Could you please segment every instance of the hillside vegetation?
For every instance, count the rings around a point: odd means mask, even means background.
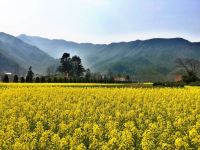
[[[20,35],[18,38],[30,44],[35,45],[49,54],[54,57],[58,57],[64,52],[68,52],[72,54],[76,54],[80,56],[83,60],[84,65],[90,68],[94,71],[106,73],[108,72],[119,73],[125,73],[131,75],[135,80],[148,81],[155,81],[162,80],[160,81],[169,80],[174,80],[175,77],[178,70],[177,70],[175,62],[176,58],[191,58],[195,59],[200,60],[200,47],[199,43],[193,43],[181,38],[165,39],[152,39],[143,41],[139,40],[130,42],[112,43],[107,45],[105,44],[80,43],[71,42],[63,40],[52,40],[44,38],[24,35]]]
[[[30,45],[15,37],[5,33],[0,32],[0,57],[3,59],[0,59],[0,72],[11,72],[17,74],[21,74],[31,66],[32,66],[35,72],[38,73],[44,73],[46,69],[49,65],[57,63],[56,62],[56,60],[48,55],[48,54],[44,52],[35,46]]]

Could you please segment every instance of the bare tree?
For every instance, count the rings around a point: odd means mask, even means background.
[[[176,61],[177,67],[182,68],[184,69],[187,74],[185,77],[188,79],[186,80],[193,82],[197,80],[198,79],[198,75],[200,70],[200,61],[195,59],[178,58],[177,58]]]
[[[186,58],[184,59],[178,58],[176,59],[177,67],[185,68],[184,69],[188,75],[191,73],[198,74],[200,67],[200,61],[195,59],[186,59]]]

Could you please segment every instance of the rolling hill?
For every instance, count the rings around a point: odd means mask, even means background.
[[[58,58],[62,55],[63,52],[68,52],[73,55],[79,55],[83,59],[84,65],[90,68],[94,71],[97,71],[105,73],[109,71],[116,73],[127,73],[131,75],[135,80],[148,81],[169,80],[173,80],[176,74],[177,70],[175,62],[176,58],[192,58],[200,60],[200,43],[193,43],[184,39],[180,38],[165,39],[159,38],[147,40],[138,40],[129,42],[125,42],[106,44],[79,43],[78,43],[55,39],[53,40],[39,37],[35,36],[28,36],[23,34],[17,37],[27,43],[38,47],[53,57]]]
[[[45,71],[48,66],[56,63],[56,60],[35,46],[30,45],[15,37],[11,35],[1,32],[0,33],[0,72],[11,72],[17,74],[25,74],[29,67],[29,66],[33,66],[33,71],[37,74],[41,74],[45,72]]]

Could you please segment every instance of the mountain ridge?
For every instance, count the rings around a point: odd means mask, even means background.
[[[85,44],[100,45],[107,45],[114,44],[127,43],[139,41],[140,42],[148,41],[153,40],[179,40],[186,41],[192,43],[200,43],[200,42],[193,42],[184,38],[180,37],[164,38],[151,38],[142,40],[140,39],[128,41],[126,41],[112,42],[105,44],[106,43],[98,44],[100,43],[86,42],[79,42],[68,40],[67,40],[60,38],[47,38],[42,36],[38,36],[34,35],[35,36],[24,34],[19,34],[19,35],[15,37],[18,37],[20,39],[24,37],[39,38],[47,40],[56,41],[60,41],[69,42],[77,44]]]
[[[43,74],[46,68],[52,64],[56,64],[58,61],[54,58],[60,58],[65,51],[73,55],[77,55],[81,57],[85,67],[90,69],[95,72],[107,73],[112,72],[116,74],[128,74],[132,76],[132,78],[138,81],[142,81],[173,80],[179,70],[176,67],[175,62],[176,58],[191,58],[200,60],[200,42],[191,42],[182,38],[156,38],[144,40],[138,40],[127,42],[113,42],[109,44],[78,43],[71,41],[66,41],[62,39],[50,39],[37,36],[29,36],[24,34],[16,37],[0,31],[0,71],[7,71],[16,72],[16,70],[20,70],[20,72],[25,72],[28,68],[31,65],[36,73]]]
[[[4,58],[4,63],[2,62],[1,61],[0,68],[4,68],[5,69],[0,69],[0,71],[4,71],[2,72],[8,71],[12,71],[12,73],[14,69],[11,69],[12,67],[8,65],[7,66],[7,70],[5,64],[4,66],[2,65],[6,62],[13,62],[10,64],[15,64],[20,67],[18,68],[17,69],[20,75],[21,74],[26,74],[22,72],[24,72],[29,68],[27,67],[32,66],[35,73],[38,74],[38,73],[41,74],[46,71],[45,70],[48,65],[52,63],[54,64],[55,63],[55,59],[51,57],[47,54],[41,50],[36,46],[30,45],[22,40],[15,37],[11,35],[7,34],[3,32],[0,32],[0,53],[3,60]]]
[[[51,40],[44,38],[42,39],[49,41],[50,45],[42,41],[36,36],[32,37],[31,35],[30,37],[26,35],[25,37],[17,37],[26,42],[31,42],[38,47],[53,56],[57,58],[61,57],[63,52],[68,52],[72,55],[78,55],[83,59],[84,65],[90,68],[94,71],[98,71],[104,73],[111,71],[115,73],[127,73],[133,76],[137,80],[150,80],[152,81],[157,79],[166,80],[173,80],[175,73],[177,70],[175,63],[175,59],[179,57],[184,58],[189,58],[200,59],[200,46],[198,42],[191,42],[185,39],[181,38],[158,38],[143,40],[138,40],[127,42],[115,42],[108,44],[79,43],[73,42],[73,44],[67,41],[63,40],[61,45],[58,41],[60,40]]]

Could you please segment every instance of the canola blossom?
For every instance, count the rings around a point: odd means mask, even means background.
[[[43,149],[48,149],[63,150],[67,149],[78,150],[90,149],[92,150],[101,149],[105,150],[116,149],[126,150],[131,149],[153,150],[158,149],[168,150],[179,149],[200,149],[200,88],[128,88],[102,87],[84,86],[84,85],[73,87],[62,86],[58,84],[0,84],[0,149],[28,150]]]

